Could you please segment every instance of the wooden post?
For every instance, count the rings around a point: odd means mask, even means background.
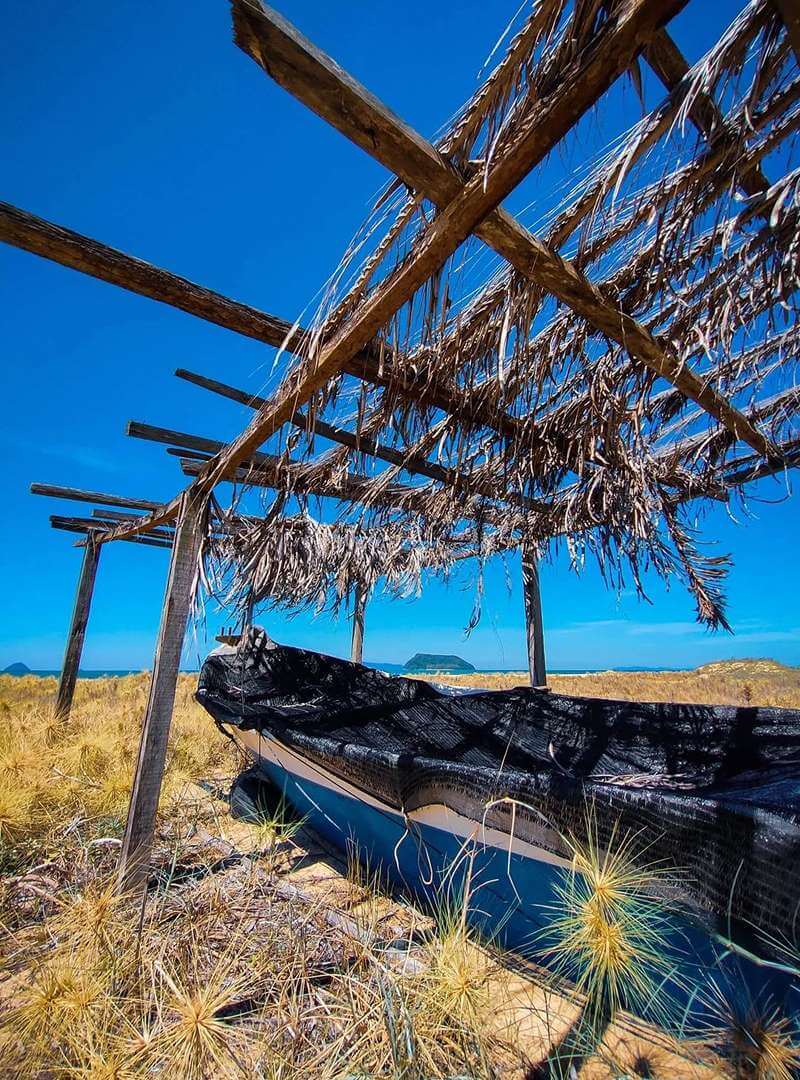
[[[522,575],[526,621],[527,645],[531,686],[546,687],[547,680],[545,656],[541,598],[537,560],[533,551],[524,544],[522,550]]]
[[[365,609],[368,596],[367,590],[358,583],[355,587],[353,617],[353,622],[351,652],[351,661],[362,664]]]
[[[118,891],[130,891],[144,886],[146,882],[158,803],[161,788],[180,661],[190,607],[202,530],[202,503],[191,502],[187,493],[183,498],[172,547],[169,571],[151,679],[149,697],[145,713],[125,832],[118,869]]]
[[[97,541],[94,533],[90,531],[87,535],[72,617],[56,699],[55,712],[58,719],[64,720],[69,717],[82,654],[86,628],[89,616],[94,584],[102,545]]]

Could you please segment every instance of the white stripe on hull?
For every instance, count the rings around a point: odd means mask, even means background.
[[[467,842],[475,842],[529,859],[568,869],[572,866],[569,861],[539,846],[471,819],[442,804],[431,804],[415,809],[406,815],[327,770],[316,762],[309,761],[271,736],[264,736],[260,731],[236,731],[235,735],[254,759],[269,761],[297,778],[314,782],[338,794],[343,794],[382,813],[394,817],[402,829],[410,822],[419,825],[428,825],[458,837]],[[341,823],[332,822],[344,834]]]

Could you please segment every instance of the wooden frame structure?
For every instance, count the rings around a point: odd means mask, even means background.
[[[690,68],[666,27],[688,0],[613,0],[600,11],[586,0],[540,0],[487,80],[437,144],[429,143],[261,0],[231,0],[235,42],[267,75],[389,170],[394,179],[384,200],[398,205],[349,291],[305,329],[6,204],[0,204],[1,240],[283,350],[283,378],[272,394],[258,395],[181,368],[177,377],[255,410],[249,424],[232,443],[131,421],[128,435],[166,444],[192,482],[167,503],[34,483],[33,493],[97,504],[88,518],[53,516],[52,527],[83,535],[84,557],[56,707],[63,717],[70,709],[101,545],[117,540],[170,548],[170,568],[120,867],[120,887],[141,886],[147,870],[180,656],[201,547],[217,538],[238,543],[248,519],[210,514],[211,495],[221,482],[276,490],[280,497],[331,499],[376,521],[419,521],[453,559],[520,548],[531,684],[547,684],[538,559],[548,539],[598,533],[605,557],[624,548],[636,574],[640,547],[669,569],[653,520],[663,521],[704,619],[725,623],[713,586],[716,570],[697,556],[679,513],[695,499],[724,499],[750,482],[800,464],[800,439],[786,427],[797,414],[798,395],[791,380],[759,402],[745,401],[748,391],[788,372],[800,340],[793,327],[771,335],[771,311],[790,304],[798,278],[798,214],[790,197],[795,174],[771,184],[764,161],[800,128],[797,16],[786,0],[753,0],[706,58]],[[618,80],[644,60],[668,95],[632,129],[620,155],[600,162],[540,237],[511,216],[500,204],[572,132]],[[500,258],[500,269],[474,300],[453,302],[449,292],[454,255],[474,237]],[[700,141],[690,156],[654,181],[645,168],[667,140],[693,126]],[[334,447],[311,461],[261,449],[290,429],[312,449],[315,436]],[[709,331],[731,282],[773,266],[781,269],[774,286],[742,287],[724,311],[724,330]],[[354,577],[352,659],[362,658],[365,607],[373,579]],[[348,380],[359,400],[356,424],[324,415]],[[760,51],[748,92],[712,93],[755,52]],[[678,230],[672,207],[689,202],[696,228]],[[736,347],[738,327],[759,327],[759,342]],[[739,189],[745,208],[726,219],[721,208]],[[417,329],[404,340],[397,330],[403,318]],[[634,193],[616,201],[627,183]]]

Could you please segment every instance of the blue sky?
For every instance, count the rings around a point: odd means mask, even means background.
[[[44,2],[31,6],[7,5],[3,14],[4,62],[0,69],[1,198],[291,320],[312,300],[367,212],[369,199],[387,178],[381,168],[276,87],[232,44],[227,4],[220,2],[97,5]],[[0,329],[5,393],[2,490],[0,667],[20,659],[35,668],[59,666],[80,558],[69,535],[50,530],[47,514],[80,512],[79,506],[30,497],[28,483],[38,480],[155,499],[168,498],[182,485],[177,466],[158,447],[123,437],[125,421],[132,418],[221,438],[232,437],[246,421],[245,410],[175,380],[172,370],[182,365],[255,390],[273,361],[271,349],[0,244]],[[650,582],[651,605],[607,592],[591,565],[580,578],[570,572],[563,554],[541,569],[548,662],[561,669],[643,664],[687,666],[722,657],[764,655],[800,664],[797,561],[798,507],[777,483],[762,484],[750,519],[734,522],[723,507],[708,511],[704,533],[735,558],[728,591],[735,636],[710,634],[695,624],[691,598],[679,587]],[[432,135],[474,88],[476,73],[514,7],[481,3],[322,3],[318,0],[286,0],[282,12],[424,134]],[[402,662],[415,651],[458,652],[480,667],[520,668],[525,660],[518,564],[487,568],[482,623],[466,642],[463,635],[473,598],[470,571],[447,586],[433,580],[413,603],[375,598],[367,611],[366,658]],[[167,552],[118,543],[103,552],[84,658],[85,667],[139,667],[151,662],[167,565]],[[271,613],[265,621],[276,639],[346,656],[350,634],[346,621]],[[701,54],[717,28],[697,2],[673,26],[690,60]],[[186,663],[195,663],[222,617],[214,612],[187,645]],[[738,4],[715,4],[715,18],[732,18]]]

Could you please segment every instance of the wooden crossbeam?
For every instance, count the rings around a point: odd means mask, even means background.
[[[594,37],[588,57],[580,57],[576,71],[564,72],[553,100],[544,101],[525,133],[505,154],[485,182],[483,175],[465,182],[436,149],[397,117],[278,14],[253,0],[232,0],[236,42],[270,77],[443,210],[438,225],[459,198],[464,199],[475,184],[502,186],[509,192],[599,97],[659,27],[684,5],[679,1],[632,2]],[[759,453],[770,457],[775,451],[767,439],[735,408],[691,370],[666,353],[656,339],[632,317],[605,301],[595,287],[571,264],[534,237],[505,212],[489,208],[473,231],[523,274],[578,312],[598,331],[624,346],[630,353],[673,384]]]
[[[86,524],[82,524],[69,518],[54,515],[49,518],[52,529],[74,533],[86,537],[90,532],[98,531],[97,541],[99,542],[99,531],[97,527],[97,522],[94,522],[94,530]],[[133,535],[120,537],[120,539],[129,542],[142,544],[146,546],[163,547],[171,547],[170,541],[156,539],[149,535]]]
[[[691,69],[683,54],[666,29],[660,28],[643,49],[645,59],[668,91],[675,90]],[[695,125],[702,135],[707,137],[722,130],[725,126],[722,114],[713,97],[701,91],[693,100],[689,115]],[[742,172],[736,179],[740,187],[749,196],[759,195],[769,189],[769,182],[757,162],[751,169]]]
[[[289,420],[292,425],[302,430],[310,432],[349,448],[356,452],[377,458],[402,468],[408,472],[426,476],[445,483],[453,483],[453,472],[437,464],[418,457],[406,457],[402,452],[382,444],[376,440],[329,424],[315,416],[310,430],[308,416],[297,410]],[[183,368],[177,368],[174,375],[197,386],[257,410],[267,405],[267,399]]]
[[[0,240],[91,276],[153,299],[230,330],[291,352],[306,333],[304,329],[278,317],[224,296],[163,269],[8,204],[0,202]],[[349,374],[382,387],[390,387],[401,395],[417,397],[419,389],[411,377],[398,369],[388,348],[379,357],[369,347],[356,355],[346,367]],[[425,398],[434,406],[475,425],[473,402],[469,394],[432,376],[426,383]],[[512,434],[517,430],[513,416],[487,417],[487,426],[495,428],[501,434]]]
[[[54,224],[4,202],[0,202],[0,240],[89,275],[176,308],[236,332],[277,347],[282,344],[292,329],[291,325],[248,305],[237,302],[177,275],[60,226]]]
[[[457,470],[444,467],[417,454],[407,453],[385,445],[370,437],[333,426],[315,416],[312,431],[316,434],[349,448],[356,452],[385,461],[409,473],[424,476],[460,491],[464,491],[470,488],[496,501],[509,501],[533,511],[546,512],[552,508],[552,504],[517,492],[506,492],[499,495],[493,485],[476,483],[475,478],[462,475]],[[266,399],[194,372],[180,368],[175,371],[176,376],[219,395],[257,410],[266,405]],[[305,431],[309,426],[307,416],[299,411],[289,420],[293,425]]]
[[[158,509],[160,503],[150,500],[130,498],[111,494],[49,484],[39,483],[31,483],[30,488],[31,494],[84,502],[143,511],[150,511]]]

